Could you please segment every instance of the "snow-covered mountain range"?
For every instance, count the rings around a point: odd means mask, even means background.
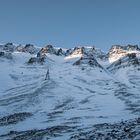
[[[140,48],[136,45],[129,45],[125,46],[115,45],[110,48],[108,52],[104,52],[94,46],[79,46],[71,49],[57,48],[51,45],[48,45],[42,48],[41,47],[37,47],[31,44],[21,45],[10,43],[0,45],[0,139],[26,140],[59,139],[86,139],[140,139],[140,117],[139,119],[140,111]]]

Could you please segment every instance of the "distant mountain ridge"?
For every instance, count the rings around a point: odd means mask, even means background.
[[[119,68],[128,66],[133,65],[139,65],[140,47],[139,49],[138,45],[129,45],[131,44],[124,46],[118,45],[114,45],[110,48],[108,52],[106,53],[99,49],[98,49],[94,46],[79,46],[74,48],[66,49],[61,48],[57,48],[51,45],[47,45],[44,47],[40,48],[35,46],[31,44],[21,45],[16,45],[12,43],[7,43],[3,45],[0,45],[0,55],[1,57],[5,57],[11,59],[12,57],[12,53],[14,52],[18,52],[29,53],[34,55],[34,59],[33,57],[27,62],[32,63],[36,62],[39,63],[45,62],[46,56],[47,54],[51,54],[59,56],[67,57],[68,58],[79,57],[80,59],[73,64],[76,65],[80,65],[84,60],[88,60],[84,62],[84,63],[87,62],[89,65],[91,61],[93,65],[93,62],[95,66],[103,67],[105,66],[100,66],[103,64],[99,64],[98,61],[110,62],[106,68],[109,70],[110,69],[114,69],[114,70]]]

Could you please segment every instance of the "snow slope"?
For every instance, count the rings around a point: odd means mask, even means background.
[[[124,120],[128,120],[139,116],[140,106],[139,102],[140,96],[140,74],[138,68],[132,66],[117,70],[114,74],[106,70],[106,65],[101,65],[105,68],[96,67],[92,67],[89,65],[84,66],[84,70],[82,65],[72,65],[81,58],[81,54],[70,56],[59,56],[47,53],[47,57],[46,61],[43,65],[38,63],[32,64],[27,63],[31,57],[36,57],[36,55],[22,52],[12,52],[12,59],[7,59],[0,56],[0,63],[1,67],[0,72],[0,139],[34,139],[32,132],[36,134],[38,139],[43,139],[47,138],[54,139],[68,139],[76,132],[74,131],[82,130],[86,131],[95,124],[106,123],[112,123]],[[46,73],[49,68],[50,74],[50,80],[45,80]],[[99,63],[104,64],[104,61]],[[30,113],[30,115],[26,114]]]

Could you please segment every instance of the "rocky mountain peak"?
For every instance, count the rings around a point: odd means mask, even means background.
[[[42,53],[49,53],[54,54],[55,52],[54,47],[52,45],[48,45],[44,47],[39,51]]]
[[[128,54],[128,53],[131,54],[129,53],[139,52],[140,50],[138,46],[139,45],[130,45],[130,44],[126,46],[117,45],[113,45],[109,51],[108,53],[108,57],[110,62],[113,62]]]
[[[61,48],[56,48],[51,45],[48,45],[44,47],[37,53],[42,55],[47,53],[51,54],[60,55],[65,55],[65,53],[63,49]]]
[[[129,53],[127,54],[116,61],[111,64],[107,69],[111,71],[116,71],[118,69],[127,67],[132,66],[139,66],[140,64],[140,60],[138,56],[137,58],[137,53]]]
[[[80,58],[80,59],[73,64],[73,65],[86,66],[88,65],[92,67],[97,67],[102,68],[102,67],[97,61],[93,55],[88,55],[90,56],[84,55]]]
[[[15,49],[16,51],[21,52],[26,52],[32,54],[33,54],[37,53],[38,49],[32,44],[20,45],[22,44],[18,45]]]
[[[75,47],[70,54],[71,55],[84,54],[84,52],[85,48],[83,47],[79,48],[81,47]]]
[[[1,50],[3,50],[9,52],[13,52],[14,51],[16,46],[12,43],[7,43],[5,44],[0,46]]]
[[[134,50],[132,51],[136,50],[138,50],[136,51],[140,50],[140,47],[139,49],[138,45],[131,45],[129,44],[125,46],[118,45],[114,45],[110,48],[109,52],[115,51],[116,49],[116,51],[119,50],[131,51]]]
[[[102,59],[102,60],[107,58],[106,53],[105,53],[99,49],[98,49],[94,46],[80,46],[76,47],[72,49],[68,49],[66,52],[66,56],[73,55],[85,55],[91,57],[89,56],[93,56],[98,59]]]

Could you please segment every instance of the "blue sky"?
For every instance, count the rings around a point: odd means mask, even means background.
[[[47,44],[51,44],[60,47],[68,48],[77,46],[78,45],[94,45],[99,48],[106,50],[110,48],[114,44],[119,44],[123,45],[128,44],[136,44],[140,45],[140,0],[0,0],[0,42],[2,43],[11,42],[24,44],[31,43],[42,47]]]

